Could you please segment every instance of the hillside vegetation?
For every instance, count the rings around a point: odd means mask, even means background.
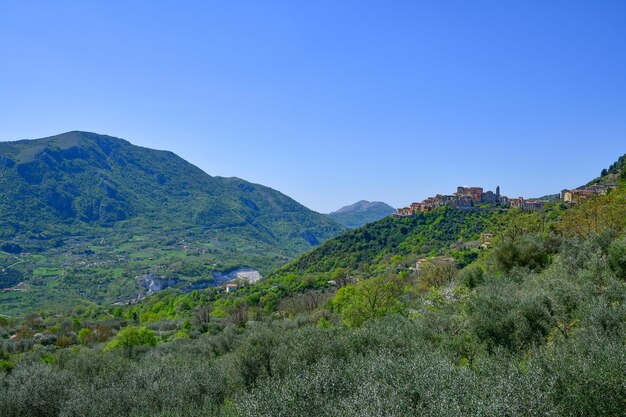
[[[488,210],[461,211],[444,208],[405,219],[385,219],[336,237],[271,274],[266,280],[226,293],[216,288],[184,294],[171,289],[131,306],[85,308],[29,315],[25,320],[0,319],[0,403],[5,416],[180,416],[193,415],[252,416],[355,416],[405,415],[438,416],[462,415],[481,416],[623,416],[626,393],[626,180],[605,196],[593,197],[576,206],[554,204],[535,212]]]
[[[134,276],[150,272],[196,281],[210,279],[212,270],[224,271],[240,266],[256,267],[264,273],[342,231],[341,226],[274,190],[236,178],[212,177],[170,152],[141,148],[121,139],[84,132],[72,132],[44,139],[0,143],[0,267],[0,288],[17,281],[26,281],[29,291],[1,298],[0,312],[6,314],[21,313],[56,305],[110,302],[132,298],[137,292]]]

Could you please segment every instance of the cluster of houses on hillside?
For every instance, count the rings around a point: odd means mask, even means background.
[[[27,290],[27,287],[25,283],[23,282],[21,282],[15,286],[10,288],[5,288],[1,290],[4,292],[14,292],[23,291]]]
[[[533,211],[540,210],[549,202],[548,200],[534,199],[527,200],[522,197],[510,199],[509,198],[508,207],[512,208],[516,208],[520,209]]]
[[[561,191],[561,200],[565,203],[576,204],[590,197],[598,195],[603,195],[607,194],[610,190],[615,188],[618,186],[614,184],[606,184],[604,185],[598,185],[584,186],[569,190],[567,189]]]
[[[470,209],[479,206],[496,206],[513,208],[533,211],[542,209],[549,201],[541,199],[510,198],[500,194],[500,187],[496,186],[496,191],[484,191],[482,187],[476,187],[458,186],[455,194],[449,195],[443,195],[439,194],[433,197],[429,197],[421,202],[414,202],[410,206],[402,208],[398,208],[394,216],[399,217],[404,217],[411,216],[419,212],[426,212],[441,206],[445,205],[459,209]],[[570,190],[563,190],[560,196],[562,202],[569,204],[576,204],[591,196],[604,195],[617,186],[616,185],[597,185],[585,186]]]
[[[458,186],[455,194],[449,195],[437,195],[426,199],[421,202],[416,202],[407,207],[397,209],[395,216],[404,217],[413,215],[418,212],[425,212],[444,205],[460,209],[469,209],[475,207],[480,204],[491,206],[499,206],[521,208],[529,210],[539,210],[549,201],[545,200],[527,200],[522,197],[516,198],[511,198],[501,195],[499,186],[496,187],[496,191],[484,191],[482,187],[474,187]]]

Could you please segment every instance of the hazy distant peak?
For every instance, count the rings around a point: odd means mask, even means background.
[[[395,210],[384,202],[376,201],[371,202],[366,200],[361,200],[355,203],[341,208],[329,214],[334,214],[350,212],[359,211],[365,211],[382,208],[388,208],[391,210]]]
[[[353,204],[343,207],[329,214],[328,217],[345,226],[351,228],[359,227],[367,223],[378,220],[395,212],[395,209],[386,203],[378,201],[371,202],[366,200],[361,200]]]

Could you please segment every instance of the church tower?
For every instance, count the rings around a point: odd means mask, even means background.
[[[500,196],[500,189],[499,184],[496,188],[496,197],[499,198]]]

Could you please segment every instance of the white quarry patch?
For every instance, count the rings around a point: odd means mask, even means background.
[[[250,283],[254,283],[263,278],[259,271],[253,268],[246,267],[242,267],[224,274],[220,272],[213,273],[214,278],[217,283],[223,283],[237,280],[246,282]]]

